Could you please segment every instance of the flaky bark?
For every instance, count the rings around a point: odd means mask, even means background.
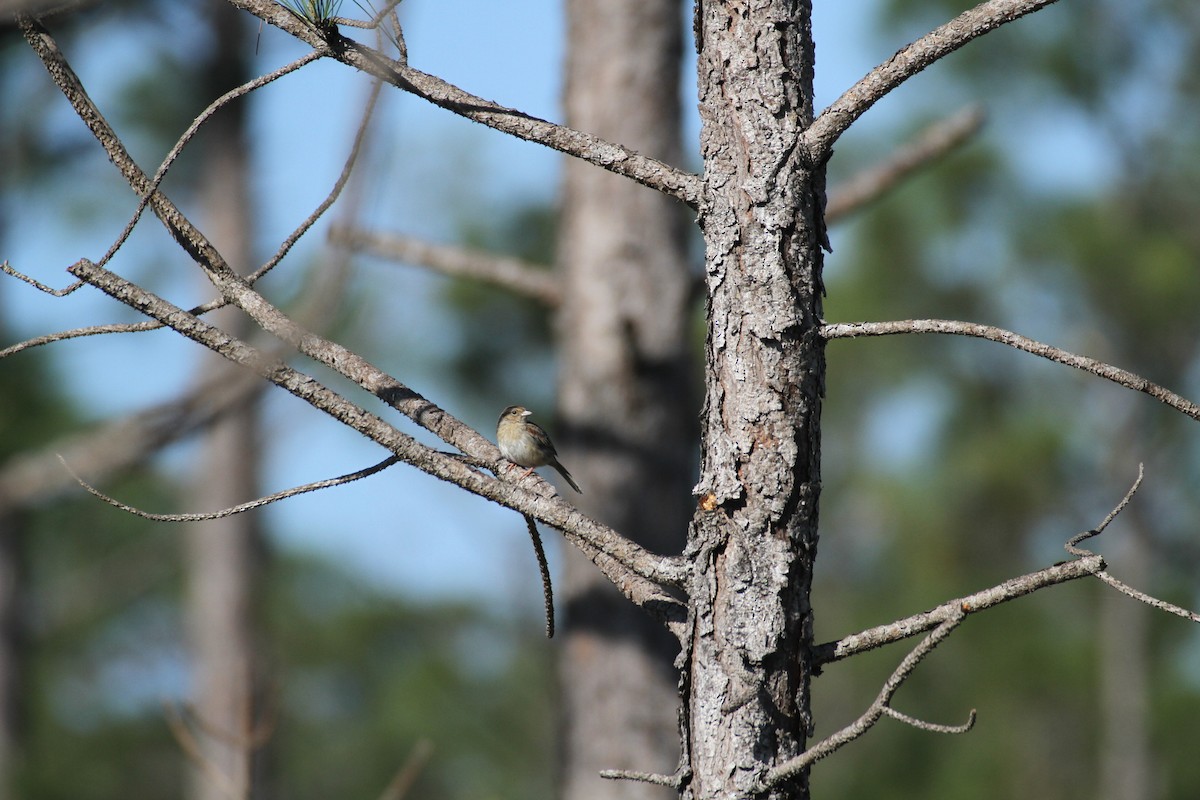
[[[687,378],[690,279],[685,261],[685,209],[673,199],[576,159],[566,163],[559,261],[563,291],[559,320],[562,348],[560,395],[564,457],[585,491],[571,498],[581,508],[654,552],[679,553],[690,514],[695,407]],[[562,796],[567,800],[673,797],[674,789],[642,783],[602,780],[601,769],[674,772],[678,759],[677,676],[671,664],[679,645],[648,614],[628,603],[579,551],[568,552],[562,592],[566,625],[560,665],[562,692]],[[574,0],[568,3],[568,70],[564,97],[567,124],[670,164],[680,161],[679,69],[683,23],[675,0]]]
[[[699,89],[705,181],[701,220],[705,235],[709,307],[699,506],[690,529],[689,551],[694,560],[687,710],[691,771],[685,797],[807,796],[807,772],[767,793],[757,789],[770,765],[802,752],[811,729],[809,689],[812,625],[809,595],[817,538],[817,504],[820,486],[818,429],[825,358],[820,334],[822,241],[819,201],[823,175],[796,141],[812,119],[813,50],[810,3],[767,0],[745,4],[705,1],[698,7]]]

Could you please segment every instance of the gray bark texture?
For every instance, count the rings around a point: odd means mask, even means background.
[[[564,289],[558,322],[562,347],[559,404],[563,457],[585,492],[572,500],[585,512],[659,553],[680,553],[691,512],[697,398],[689,367],[689,301],[694,280],[686,264],[686,211],[674,199],[576,159],[566,162],[558,261]],[[678,676],[672,664],[679,644],[642,610],[629,603],[580,551],[569,549],[560,596],[566,610],[560,664],[562,702],[561,794],[567,800],[670,798],[677,793],[669,787],[600,778],[602,768],[673,773],[678,762]],[[569,0],[567,76],[564,97],[567,125],[672,164],[680,162],[681,137],[679,84],[683,20],[676,0]]]
[[[700,221],[705,236],[708,325],[699,502],[689,533],[688,553],[695,566],[690,588],[691,623],[684,722],[690,768],[682,789],[685,798],[808,797],[807,772],[767,792],[758,788],[768,767],[802,752],[812,727],[809,699],[812,627],[809,597],[817,540],[817,506],[820,487],[819,424],[825,363],[820,325],[823,167],[811,164],[798,140],[812,119],[813,50],[810,2],[759,0],[750,3],[702,1],[696,18],[704,187]]]

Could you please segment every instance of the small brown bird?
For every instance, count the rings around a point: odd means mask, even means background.
[[[556,449],[545,430],[538,425],[525,419],[533,413],[521,406],[508,406],[499,418],[497,430],[497,442],[503,456],[512,463],[527,468],[525,478],[538,466],[551,466],[558,471],[571,487],[578,493],[582,493],[580,488],[567,470],[557,459]]]

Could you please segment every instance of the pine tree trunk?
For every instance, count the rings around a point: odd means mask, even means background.
[[[812,618],[809,597],[817,539],[821,404],[824,370],[823,342],[818,334],[821,311],[822,171],[808,162],[796,140],[812,119],[813,50],[810,3],[779,0],[742,3],[703,0],[697,10],[699,88],[705,189],[700,221],[705,234],[708,326],[699,506],[690,529],[689,551],[696,568],[690,588],[693,614],[685,722],[692,773],[683,795],[690,798],[748,797],[771,765],[802,752],[811,730],[809,691]],[[807,798],[807,774],[763,796]]]
[[[566,163],[559,261],[566,288],[561,314],[560,441],[566,462],[584,489],[583,496],[564,490],[579,507],[656,552],[680,552],[691,513],[697,400],[690,379],[689,314],[692,285],[685,254],[686,210],[674,200],[573,158]],[[562,796],[568,800],[674,797],[671,788],[599,778],[601,768],[673,772],[678,761],[678,679],[672,663],[679,646],[654,620],[622,598],[586,558],[573,550],[567,554],[565,581],[559,593],[566,610],[560,669],[562,692]],[[680,160],[679,70],[683,20],[675,0],[568,1],[567,124],[675,164]]]

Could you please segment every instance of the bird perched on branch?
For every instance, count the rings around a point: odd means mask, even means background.
[[[497,442],[503,456],[509,461],[519,466],[527,468],[524,477],[532,473],[534,468],[542,466],[551,466],[558,471],[571,487],[578,493],[582,493],[578,485],[567,470],[557,459],[556,449],[545,430],[538,425],[525,419],[533,413],[521,406],[508,406],[500,416],[497,429]]]

